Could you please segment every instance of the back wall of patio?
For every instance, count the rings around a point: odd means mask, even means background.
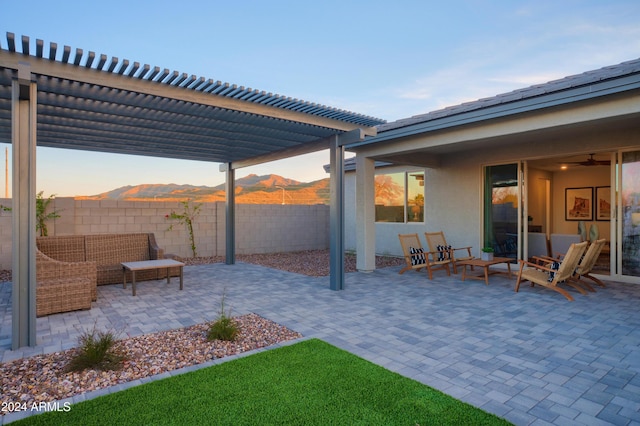
[[[60,218],[47,222],[49,235],[70,235],[150,232],[154,233],[158,244],[165,252],[191,258],[189,235],[185,226],[165,218],[170,212],[182,213],[184,207],[178,202],[95,200],[77,200],[71,197],[60,197],[54,199],[49,207],[60,213]],[[237,204],[236,209],[236,254],[270,253],[320,249],[329,248],[329,205],[281,205]],[[194,219],[194,233],[198,256],[225,256],[225,202],[202,203],[199,215]],[[11,212],[0,212],[0,269],[12,269],[12,225]],[[0,199],[0,205],[12,207],[12,199]],[[173,222],[173,230],[168,229]]]

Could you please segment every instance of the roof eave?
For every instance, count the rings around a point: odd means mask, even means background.
[[[362,141],[346,145],[344,149],[352,149],[391,140],[413,136],[430,132],[502,118],[541,110],[599,98],[640,89],[640,74],[637,73],[555,92],[492,106],[412,124],[386,131],[379,131],[377,136],[368,138]]]

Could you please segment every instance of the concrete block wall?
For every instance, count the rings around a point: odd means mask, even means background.
[[[186,224],[181,224],[177,221],[171,221],[166,219],[166,215],[174,211],[179,214],[183,211],[183,207],[181,203],[157,203],[151,202],[150,208],[153,208],[153,204],[164,204],[157,209],[157,213],[161,219],[155,233],[158,245],[164,249],[166,253],[176,254],[185,257],[191,257],[192,253],[190,245],[189,233]],[[218,209],[224,210],[224,205],[220,203],[202,203],[199,214],[194,220],[193,226],[196,248],[198,256],[215,256],[218,252],[218,242],[216,234],[217,227]],[[168,228],[173,225],[171,230]]]
[[[184,208],[180,202],[95,200],[77,200],[67,197],[55,198],[51,205],[62,217],[47,222],[50,235],[75,235],[109,233],[154,232],[158,245],[166,252],[186,257],[192,256],[187,227],[165,217],[172,212],[181,213]],[[236,254],[280,252],[329,248],[329,207],[325,205],[266,205],[240,204],[236,207]],[[198,256],[223,256],[225,252],[225,203],[203,203],[199,214],[194,222],[194,232]],[[11,269],[12,257],[12,221],[10,212],[3,212],[0,216],[0,269]],[[11,206],[11,199],[0,199],[0,205]]]
[[[268,253],[307,250],[329,247],[329,207],[322,205],[268,205],[242,204],[237,206],[236,213],[236,234],[237,254]]]

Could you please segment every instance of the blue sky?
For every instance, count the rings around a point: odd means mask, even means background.
[[[0,44],[6,48],[6,31],[49,42],[143,63],[361,113],[392,121],[640,57],[640,1],[634,0],[434,1],[300,1],[162,1],[114,0],[107,2],[67,1],[28,1],[0,0]],[[174,183],[212,186],[224,182],[216,164],[38,148],[37,188],[47,195],[69,196],[95,194],[122,186],[146,183]],[[321,166],[328,162],[328,153],[324,152],[239,170],[237,176],[274,173],[302,181],[310,181],[327,177]]]

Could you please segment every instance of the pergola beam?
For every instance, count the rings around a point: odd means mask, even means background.
[[[335,129],[341,131],[348,131],[362,127],[362,125],[282,108],[278,104],[274,106],[257,103],[197,90],[187,90],[183,87],[170,85],[138,78],[125,78],[117,73],[89,68],[76,66],[71,63],[58,62],[36,57],[29,57],[32,74],[74,81],[95,86],[99,86],[142,94],[169,98],[177,100],[280,119]],[[24,60],[22,55],[0,50],[0,64],[6,68],[17,69],[19,62]],[[282,98],[282,102],[286,102],[287,98]]]
[[[8,50],[0,47],[0,141],[13,143],[13,259],[12,344],[14,348],[36,345],[36,239],[35,231],[36,175],[36,146],[66,148],[171,158],[182,158],[223,163],[226,176],[226,263],[235,264],[235,169],[326,149],[332,152],[332,204],[331,222],[332,234],[331,250],[339,265],[333,265],[332,288],[342,289],[344,267],[343,144],[361,140],[365,134],[373,136],[382,120],[329,107],[196,77],[133,63],[100,55],[95,68],[91,67],[97,57],[92,51],[83,61],[83,50],[64,46],[61,59],[56,61],[57,44],[51,42],[47,58],[42,40],[36,40],[35,56],[31,56],[28,36],[21,39],[22,54],[16,50],[17,44],[13,33],[7,33]]]
[[[229,167],[236,169],[247,167],[288,158],[295,156],[307,154],[330,148],[330,142],[334,137],[330,137],[328,138],[323,138],[316,141],[277,151],[273,151],[265,154],[230,163]],[[223,164],[220,171],[224,171],[228,164]]]

